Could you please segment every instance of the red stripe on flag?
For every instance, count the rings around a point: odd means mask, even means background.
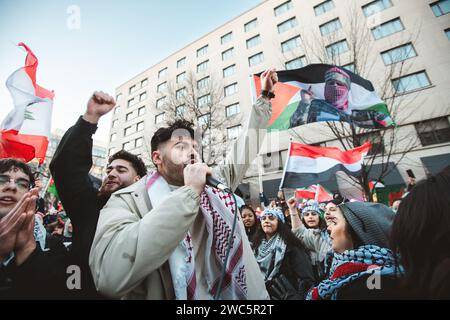
[[[347,164],[351,164],[357,162],[361,160],[363,154],[367,153],[371,147],[371,143],[366,143],[359,147],[346,151],[342,151],[337,148],[333,147],[321,147],[305,145],[297,143],[291,143],[290,156],[298,156],[312,158],[318,158],[322,157],[331,158],[337,160],[342,163]]]
[[[11,157],[24,159],[24,161],[28,162],[35,158],[38,159],[40,164],[44,163],[46,151],[48,146],[48,141],[47,137],[43,136],[32,135],[18,134],[17,131],[11,130],[9,131],[1,132],[1,143],[2,145],[0,153],[1,158]]]

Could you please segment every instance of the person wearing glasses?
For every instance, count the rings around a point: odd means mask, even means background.
[[[29,166],[20,160],[9,159],[0,159],[0,299],[61,298],[65,292],[65,256],[61,252],[45,251],[45,236],[38,232],[40,228],[35,228],[36,201],[38,196],[38,188],[34,188],[34,176]]]

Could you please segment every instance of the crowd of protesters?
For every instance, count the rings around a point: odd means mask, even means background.
[[[285,199],[282,191],[268,206],[254,209],[249,205],[241,206],[232,259],[235,269],[228,271],[229,284],[220,292],[220,275],[223,267],[217,259],[217,252],[224,252],[228,244],[212,225],[220,222],[223,229],[229,228],[232,211],[221,192],[205,187],[205,176],[212,173],[211,169],[199,162],[193,128],[187,121],[178,121],[158,130],[152,139],[152,160],[158,170],[150,174],[140,158],[123,150],[110,156],[104,180],[97,190],[88,175],[92,164],[92,135],[96,132],[98,120],[115,106],[114,98],[97,91],[89,101],[86,112],[64,136],[49,167],[58,191],[58,198],[43,199],[39,197],[39,184],[29,166],[18,159],[0,159],[0,299],[102,299],[106,298],[193,299],[225,298],[230,299],[403,299],[450,299],[450,166],[438,174],[408,186],[408,191],[401,200],[393,201],[392,208],[380,203],[349,201],[338,194],[330,201],[319,203],[311,199]],[[224,166],[214,173],[234,190],[241,181],[247,167],[232,164],[241,162],[239,153],[232,153]],[[258,98],[250,116],[249,127],[260,128],[267,124],[270,114],[270,94]],[[267,92],[273,92],[276,74],[272,69],[262,74],[262,88]],[[172,142],[171,137],[179,129],[184,129],[189,135]],[[247,148],[245,138],[236,140],[240,150]],[[174,155],[192,162],[176,163]],[[69,279],[78,270],[79,278]]]

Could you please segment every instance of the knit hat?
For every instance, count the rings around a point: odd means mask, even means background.
[[[266,208],[262,214],[261,217],[264,216],[272,216],[270,215],[277,217],[278,219],[279,220],[284,223],[285,222],[285,218],[280,208],[276,207],[277,208]]]
[[[383,204],[363,202],[349,202],[341,205],[340,207],[347,222],[348,222],[355,233],[362,242],[362,245],[374,245],[385,248],[389,247],[389,236],[390,230],[395,214],[390,208]]]
[[[307,205],[303,208],[301,214],[303,219],[305,213],[310,211],[314,211],[315,212],[318,214],[320,214],[320,209],[318,203],[313,200],[309,200],[306,204]]]

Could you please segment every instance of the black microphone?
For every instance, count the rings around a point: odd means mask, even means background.
[[[209,175],[207,175],[206,178],[206,185],[207,185],[211,187],[216,188],[222,191],[231,193],[231,191],[229,187],[228,187],[218,180]]]

